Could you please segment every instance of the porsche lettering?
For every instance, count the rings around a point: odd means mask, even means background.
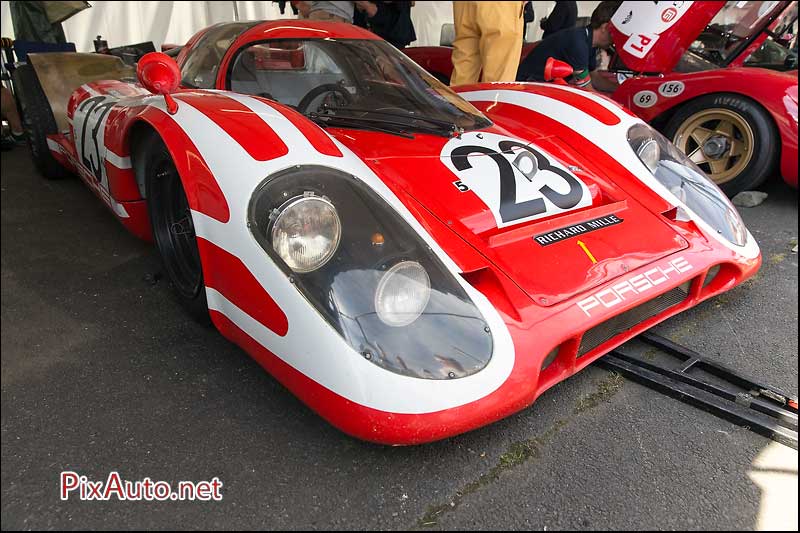
[[[657,266],[605,289],[599,291],[579,301],[576,305],[588,316],[592,316],[590,310],[597,308],[610,309],[624,302],[628,299],[636,297],[653,289],[675,277],[692,269],[694,267],[682,256],[668,262],[664,265]]]

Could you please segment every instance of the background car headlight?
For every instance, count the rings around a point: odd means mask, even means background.
[[[405,326],[415,321],[422,313],[429,300],[431,291],[429,275],[419,263],[412,261],[403,261],[393,266],[383,275],[376,291],[375,300],[376,311],[380,319],[388,325],[395,327]]]
[[[341,224],[336,210],[332,203],[324,198],[311,195],[306,195],[293,198],[271,213],[274,219],[271,230],[272,246],[285,263],[295,272],[304,273],[316,270],[328,262],[335,252],[339,244],[341,236]]]
[[[371,363],[396,374],[423,379],[457,379],[475,374],[489,364],[494,346],[491,328],[463,285],[400,214],[370,187],[353,176],[329,167],[308,165],[288,168],[267,177],[253,193],[248,212],[250,231],[258,243],[309,303],[308,313],[317,312],[352,348]]]
[[[695,215],[699,217],[725,238],[736,245],[745,246],[747,239],[747,230],[738,213],[727,197],[707,175],[683,153],[661,134],[644,124],[636,124],[628,130],[627,138],[632,149],[657,180],[689,208]]]

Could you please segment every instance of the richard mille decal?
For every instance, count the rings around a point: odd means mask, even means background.
[[[616,215],[612,214],[607,216],[594,219],[537,235],[532,238],[542,246],[547,246],[566,239],[610,226],[618,224],[624,221]]]
[[[659,285],[694,268],[685,258],[681,256],[617,283],[610,287],[596,292],[588,297],[581,300],[575,304],[588,316],[592,316],[591,311],[595,309],[609,309],[621,304],[631,298],[635,298],[639,295],[649,292]]]
[[[592,205],[592,199],[588,187],[578,177],[548,154],[537,147],[509,137],[484,132],[479,134],[471,132],[449,140],[441,152],[441,160],[459,179],[451,183],[461,192],[472,191],[491,211],[499,228],[541,218]]]

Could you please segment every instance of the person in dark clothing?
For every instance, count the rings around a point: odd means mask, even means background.
[[[535,14],[532,1],[530,1],[525,4],[523,12],[524,23],[523,30],[523,41],[526,41],[526,37],[527,27],[528,23],[535,21]]]
[[[544,81],[544,70],[547,60],[551,57],[571,65],[574,71],[568,83],[579,87],[607,92],[615,90],[616,86],[611,86],[612,82],[601,76],[594,76],[597,65],[596,57],[598,49],[605,49],[611,46],[612,39],[609,27],[610,20],[620,3],[615,1],[605,1],[600,3],[593,13],[589,26],[561,30],[540,42],[530,53],[520,65],[517,75],[517,81]]]
[[[296,6],[292,4],[287,0],[280,0],[272,3],[278,3],[279,10],[282,16],[283,15],[285,14],[286,4],[290,4],[290,6],[291,10],[294,15],[298,15],[299,12]]]
[[[410,1],[357,1],[353,23],[370,30],[400,50],[417,39],[411,18],[410,11],[414,2]]]
[[[574,28],[576,24],[578,13],[577,1],[562,1],[560,0],[555,2],[555,6],[549,16],[541,19],[540,26],[544,32],[542,38],[544,39],[555,33],[564,29]]]

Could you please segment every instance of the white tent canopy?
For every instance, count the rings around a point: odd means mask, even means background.
[[[93,41],[99,34],[113,47],[153,40],[157,50],[164,43],[184,44],[195,32],[213,23],[235,20],[234,4],[240,20],[263,20],[285,18],[294,18],[287,3],[286,14],[280,15],[277,2],[265,1],[137,1],[91,1],[92,7],[77,14],[62,24],[68,41],[75,43],[78,51],[89,52],[94,51]],[[452,23],[452,1],[423,1],[417,0],[412,12],[412,18],[418,38],[411,46],[438,45],[442,23]],[[534,7],[537,21],[528,26],[534,40],[541,35],[537,22],[551,10],[554,2],[550,1],[534,1]],[[13,37],[13,33],[8,0],[1,0],[0,7],[3,37]],[[589,15],[598,2],[579,2],[579,12],[581,16]]]

